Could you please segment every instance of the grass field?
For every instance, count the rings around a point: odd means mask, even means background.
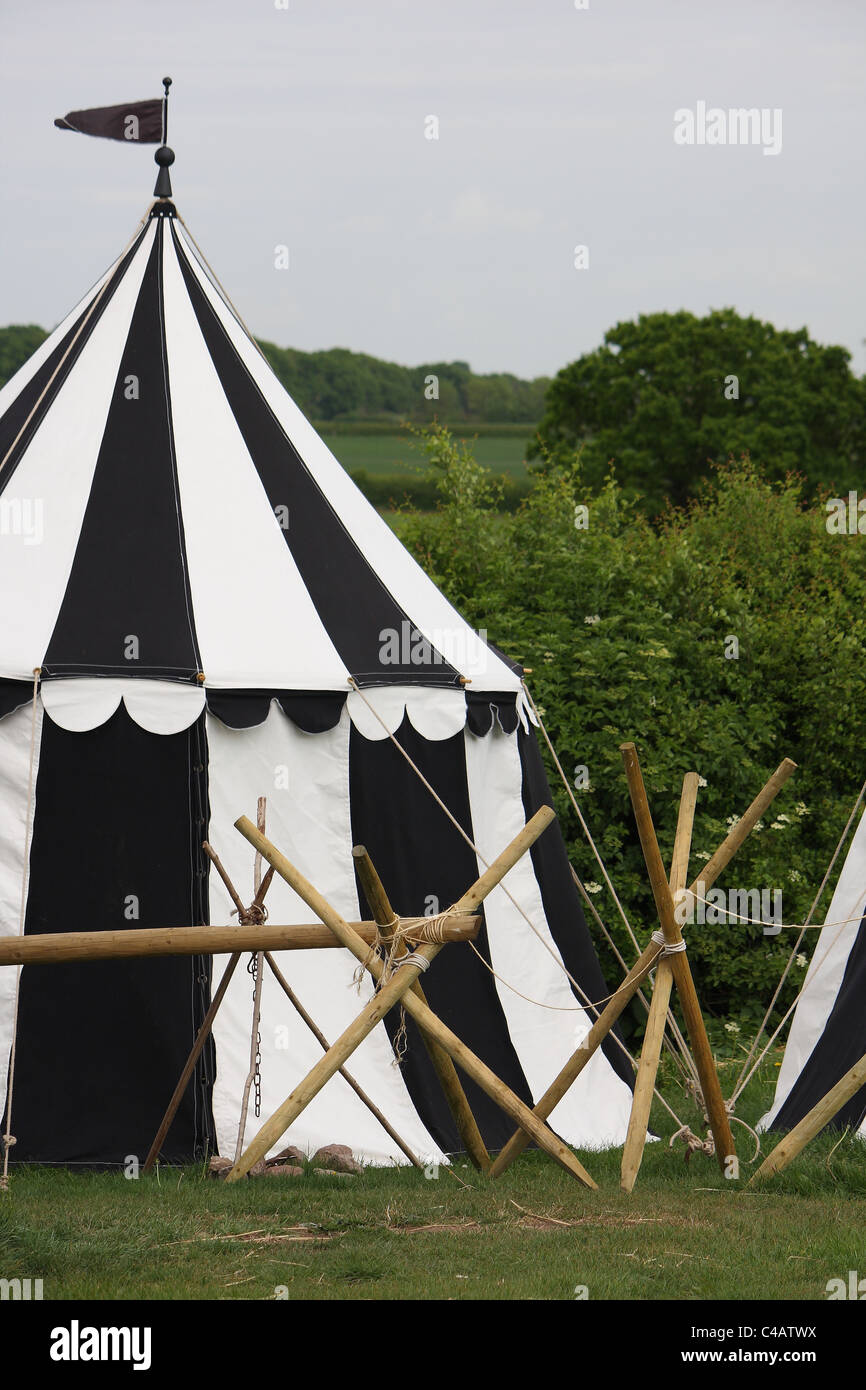
[[[698,1154],[685,1164],[681,1145],[672,1151],[664,1140],[648,1146],[636,1189],[630,1197],[618,1191],[620,1151],[580,1154],[601,1190],[584,1190],[539,1152],[528,1152],[495,1184],[461,1164],[430,1179],[414,1169],[369,1169],[360,1177],[259,1178],[228,1186],[206,1176],[202,1169],[168,1170],[135,1181],[116,1175],[36,1169],[13,1171],[11,1190],[0,1198],[0,1274],[44,1279],[44,1299],[398,1300],[573,1300],[582,1287],[591,1300],[825,1300],[827,1281],[866,1267],[866,1151],[859,1140],[822,1136],[776,1182],[760,1191],[738,1183],[724,1182],[714,1161]],[[770,1095],[775,1072],[772,1064],[739,1113],[756,1119]],[[668,1135],[673,1126],[663,1111],[652,1118],[658,1134]],[[671,1090],[669,1100],[695,1125],[681,1094]],[[738,1126],[744,1159],[751,1157],[753,1140]],[[723,1090],[729,1091],[735,1072],[724,1065]]]
[[[323,438],[342,465],[349,471],[363,470],[372,475],[411,474],[423,465],[423,455],[413,444],[411,436],[390,434],[374,435],[330,434],[323,430]],[[530,434],[528,430],[526,437],[481,435],[472,442],[473,454],[477,461],[495,472],[517,477],[525,477],[524,461]],[[468,429],[464,437],[469,441],[474,437]],[[454,427],[455,438],[462,438],[460,430]]]

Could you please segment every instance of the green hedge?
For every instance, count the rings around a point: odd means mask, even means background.
[[[510,654],[534,669],[528,680],[569,778],[579,764],[588,767],[590,786],[576,793],[619,894],[642,940],[656,922],[631,814],[618,745],[631,738],[638,747],[663,855],[671,855],[682,776],[689,769],[701,775],[691,866],[693,876],[785,755],[800,766],[718,885],[723,888],[782,890],[784,922],[803,921],[866,773],[863,736],[866,629],[866,536],[831,536],[822,505],[804,506],[797,478],[770,485],[748,458],[719,468],[688,511],[672,512],[655,528],[626,500],[613,477],[593,492],[583,483],[578,460],[532,480],[529,496],[513,516],[496,513],[494,481],[443,431],[437,431],[428,448],[437,471],[440,508],[434,515],[403,514],[394,521],[400,535],[462,612]],[[767,937],[758,925],[690,927],[689,949],[703,1000],[711,1012],[747,1027],[763,1013],[793,942],[793,932]],[[550,780],[576,868],[591,886],[602,878],[551,765]],[[593,899],[627,959],[634,954],[605,888]],[[781,999],[789,1003],[816,935],[812,932]],[[601,939],[598,948],[611,979],[620,972]],[[577,506],[589,509],[586,529],[575,526]],[[815,918],[820,921],[830,900],[827,890]]]
[[[378,508],[385,510],[398,510],[409,507],[424,511],[434,510],[441,502],[441,496],[435,480],[418,474],[369,475],[365,469],[350,470],[350,476],[367,498]],[[501,494],[497,505],[499,510],[513,513],[529,493],[533,484],[530,479],[515,479],[507,475],[491,474],[497,481]]]

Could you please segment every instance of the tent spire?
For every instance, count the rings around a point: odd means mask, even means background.
[[[169,169],[175,158],[174,152],[167,146],[168,122],[168,105],[169,89],[172,84],[172,77],[166,77],[162,80],[164,85],[162,144],[157,150],[154,157],[159,168],[159,172],[154,190],[154,196],[161,199],[171,198],[172,192]]]

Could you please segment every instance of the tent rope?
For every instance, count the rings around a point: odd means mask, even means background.
[[[806,931],[811,924],[813,916],[838,858],[845,843],[858,810],[866,795],[866,781],[864,781],[841,835],[833,855],[799,934],[790,952],[789,957],[742,1068],[732,1094],[732,1100],[737,1100],[769,1050],[805,989],[805,981],[792,1004],[753,1066],[749,1069],[778,998],[792,967]],[[834,945],[846,922],[842,922],[828,950]],[[812,979],[826,959],[826,952],[814,971]]]
[[[389,739],[477,857],[485,867],[490,867],[487,860],[408,753],[364,694],[351,675],[348,682],[368,708],[384,730]],[[559,968],[584,1000],[586,1008],[591,1009],[598,1017],[598,1010],[558,956],[550,947],[522,907],[516,900],[503,881],[499,886],[506,895]],[[622,1052],[636,1072],[637,1062],[616,1030],[611,1028],[608,1036]],[[654,1088],[655,1095],[678,1125],[679,1120],[663,1096]],[[492,972],[492,967],[485,963]]]
[[[641,947],[620,900],[569,782],[565,774],[542,717],[527,684],[524,679],[521,684],[548,748],[576,815],[590,847],[597,861],[606,884],[625,926],[637,954],[641,954]]]
[[[397,970],[408,964],[418,969],[419,975],[428,969],[430,961],[422,955],[407,949],[408,938],[418,935],[418,918],[401,918],[396,912],[391,921],[380,925],[379,930],[364,960],[358,964],[354,972],[353,981],[358,993],[374,959],[378,958],[382,963],[382,972],[375,986],[377,992],[387,984]],[[428,942],[445,945],[448,921],[458,912],[456,903],[425,920],[425,936]],[[400,1066],[408,1046],[405,1007],[401,1001],[399,1015],[399,1024],[392,1045],[395,1056],[393,1065]]]
[[[663,1034],[662,1043],[681,1075],[683,1081],[692,1074],[696,1077],[697,1073],[689,1071],[689,1064],[693,1062],[688,1047],[675,1018],[673,1011],[669,1008],[667,1012],[667,1024],[676,1041],[676,1045],[669,1039],[667,1027]],[[574,867],[570,865],[572,877],[585,906],[589,910],[605,940],[618,961],[624,975],[628,974],[630,968],[604,923]],[[650,1010],[650,1003],[642,989],[638,989],[634,997],[638,1000],[648,1017]]]
[[[697,894],[693,894],[696,901],[710,907],[721,916],[735,922],[760,926],[772,926],[774,933],[786,930],[798,931],[803,935],[809,930],[820,931],[825,928],[845,926],[853,922],[861,922],[864,915],[862,911],[846,918],[819,923],[807,919],[804,923],[772,923],[763,918],[755,919],[718,906]],[[792,955],[796,954],[799,939],[793,948]]]
[[[700,1085],[696,1082],[688,1088],[692,1091],[695,1104],[704,1112],[704,1122],[707,1126],[706,1138],[702,1141],[691,1129],[688,1125],[684,1125],[670,1138],[669,1147],[673,1147],[677,1139],[683,1139],[687,1149],[686,1160],[690,1158],[692,1152],[701,1152],[709,1156],[714,1156],[716,1151],[714,1140]],[[752,1137],[755,1142],[755,1152],[748,1162],[750,1166],[754,1165],[761,1153],[761,1143],[759,1135],[753,1127],[734,1113],[735,1102],[733,1098],[725,1102],[725,1109],[730,1121],[741,1125]]]
[[[561,780],[590,847],[600,867],[603,877],[626,928],[633,946],[639,957],[642,950],[620,900],[566,775],[537,705],[525,680],[522,680],[522,687],[548,748]],[[672,1009],[667,1010],[667,1020],[682,1058],[682,1070],[696,1080],[698,1075],[697,1067],[685,1037],[677,1024]],[[672,1055],[676,1055],[674,1048],[665,1037],[665,1043]],[[648,1013],[650,1008],[641,994],[641,1000]],[[617,951],[622,967],[627,969],[622,958]],[[577,876],[572,866],[572,872],[576,880]]]
[[[268,360],[254,336],[249,329],[202,251],[180,213],[177,213],[177,218],[193,246],[200,261],[214,285],[230,309],[239,324],[265,363],[270,367]]]
[[[31,728],[23,862],[19,918],[19,937],[23,937],[25,925],[32,812],[38,694],[41,669],[35,667],[31,711]],[[3,1138],[3,1167],[0,1179],[0,1190],[8,1190],[9,1184],[8,1168],[10,1148],[17,1142],[11,1131],[20,995],[20,983],[22,967],[20,962],[16,969],[12,1025],[12,1038],[9,1065],[6,1110],[6,1128]]]
[[[732,1096],[732,1101],[737,1099],[760,1066],[784,1026],[808,988],[815,983],[817,977],[839,939],[846,923],[842,923],[820,958],[813,957],[809,977],[797,992],[790,1005],[751,1068],[747,1076],[738,1083]]]

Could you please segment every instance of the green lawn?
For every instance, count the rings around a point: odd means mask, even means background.
[[[43,1278],[45,1299],[312,1299],[321,1300],[520,1299],[573,1300],[577,1286],[585,1286],[590,1299],[764,1299],[825,1300],[827,1281],[866,1265],[866,1150],[857,1139],[822,1136],[785,1174],[760,1192],[735,1183],[722,1180],[715,1162],[699,1155],[684,1163],[682,1146],[649,1145],[635,1191],[630,1197],[619,1191],[619,1151],[579,1155],[600,1186],[596,1193],[582,1188],[539,1152],[528,1152],[495,1184],[461,1164],[430,1179],[414,1169],[372,1170],[357,1178],[254,1179],[228,1186],[195,1169],[165,1170],[150,1178],[44,1170],[14,1171],[10,1191],[0,1197],[0,1271],[6,1277]],[[772,1066],[739,1112],[754,1120],[768,1098],[775,1072]],[[681,1094],[668,1088],[671,1103],[696,1125]],[[668,1134],[673,1126],[663,1112],[652,1118],[659,1133]],[[751,1157],[752,1141],[740,1127],[743,1157]],[[723,1068],[726,1093],[735,1074],[730,1063]]]

